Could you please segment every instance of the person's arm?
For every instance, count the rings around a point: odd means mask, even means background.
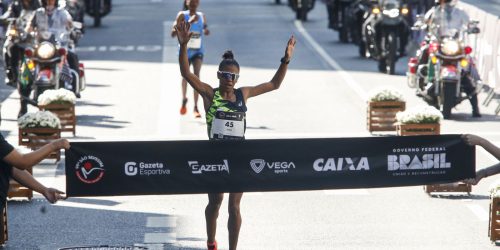
[[[203,23],[204,25],[203,29],[204,35],[210,35],[210,30],[209,32],[208,25],[206,19],[206,17],[203,13]]]
[[[177,37],[180,45],[179,60],[180,71],[182,76],[203,98],[212,99],[213,95],[213,90],[211,86],[207,84],[202,82],[198,77],[189,70],[189,65],[187,53],[187,44],[192,34],[189,30],[190,30],[190,24],[185,22],[184,20],[181,20],[175,27],[177,33]]]
[[[63,197],[64,192],[52,188],[48,188],[39,182],[30,174],[26,171],[15,168],[12,168],[12,178],[17,181],[21,185],[31,189],[43,195],[50,203],[54,203],[61,199],[65,199],[64,195]]]
[[[500,160],[500,148],[494,145],[494,144],[487,140],[479,136],[474,135],[470,134],[466,134],[462,136],[462,137],[467,144],[472,145],[478,145],[482,147],[489,153],[499,160]]]
[[[20,154],[17,150],[13,150],[2,159],[7,163],[17,168],[22,169],[26,169],[33,166],[37,164],[45,158],[51,153],[57,150],[64,149],[69,149],[70,146],[68,141],[65,139],[59,139],[47,144],[35,151],[25,154]]]
[[[292,35],[288,41],[286,48],[284,57],[281,60],[280,66],[273,77],[270,82],[263,83],[256,86],[250,87],[241,87],[245,102],[249,98],[256,96],[275,90],[279,88],[287,72],[288,64],[292,58],[296,41],[295,37]]]

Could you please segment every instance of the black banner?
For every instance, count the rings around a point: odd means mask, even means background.
[[[219,192],[280,191],[406,186],[454,182],[475,176],[475,151],[473,146],[466,145],[459,135],[442,135],[438,136],[408,136],[318,139],[276,139],[233,141],[159,141],[137,142],[71,142],[71,149],[66,151],[66,180],[68,196],[107,196],[130,195],[181,194]]]

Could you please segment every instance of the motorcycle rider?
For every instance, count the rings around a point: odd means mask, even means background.
[[[31,24],[31,28],[37,31],[38,35],[44,32],[48,32],[57,36],[62,31],[70,31],[72,27],[72,17],[66,9],[59,7],[58,0],[41,0],[42,4],[42,7],[36,10],[33,20]],[[68,50],[67,58],[67,62],[70,68],[79,73],[79,62],[78,58],[76,54],[70,50]],[[78,98],[79,96],[75,90],[76,86],[72,86],[74,81],[67,81],[71,83],[71,86],[66,86],[66,88],[73,90]],[[71,75],[67,76],[71,78]]]
[[[452,31],[468,29],[468,25],[470,20],[468,14],[463,10],[457,7],[458,0],[436,0],[437,5],[427,12],[425,16],[426,23],[428,24],[428,31],[440,36],[447,35],[455,35],[449,33]],[[469,65],[468,71],[472,73],[468,76],[462,77],[461,86],[465,93],[470,96],[469,100],[472,107],[472,117],[476,118],[481,117],[478,104],[477,94],[475,86],[480,80],[477,70],[473,62],[472,61]],[[428,91],[429,94],[434,93],[434,86],[431,86]],[[427,51],[423,52],[427,54]]]
[[[23,45],[27,45],[28,41],[27,40],[21,41],[21,44],[17,44],[12,36],[8,36],[4,44],[3,49],[5,65],[7,80],[6,84],[15,88],[17,84],[18,73],[19,67],[19,62],[21,58],[22,53],[24,53]],[[40,7],[38,0],[16,0],[10,4],[8,10],[4,13],[0,19],[5,20],[9,18],[17,18],[11,25],[15,25],[15,29],[24,31],[28,26],[33,16],[35,10]]]

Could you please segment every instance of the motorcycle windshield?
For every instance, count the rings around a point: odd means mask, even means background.
[[[456,39],[460,38],[460,30],[455,28],[447,27],[441,27],[440,30],[440,37],[443,38],[451,38]]]
[[[383,9],[388,10],[394,9],[398,9],[400,8],[400,4],[399,0],[384,0],[383,3]]]

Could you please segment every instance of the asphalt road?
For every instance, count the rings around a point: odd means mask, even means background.
[[[270,0],[202,0],[200,10],[206,13],[211,34],[206,40],[206,52],[201,78],[213,86],[217,86],[216,69],[225,50],[232,49],[241,67],[240,86],[257,84],[271,79],[284,52],[287,39],[293,34],[298,40],[294,57],[283,85],[279,90],[249,101],[247,138],[342,137],[371,136],[365,129],[366,96],[380,86],[395,87],[405,95],[408,107],[424,104],[406,84],[406,57],[398,62],[395,77],[377,73],[376,61],[358,58],[355,45],[339,43],[335,32],[327,29],[325,8],[320,2],[309,15],[309,22],[295,22],[293,12],[285,5],[276,5]],[[489,187],[497,178],[492,176],[474,187],[471,196],[459,194],[429,197],[420,186],[414,187],[293,192],[247,193],[242,201],[243,224],[238,249],[494,249],[487,235],[488,223]],[[160,0],[114,0],[113,12],[103,19],[102,28],[89,27],[79,47],[79,54],[86,67],[88,85],[77,105],[77,137],[66,134],[70,141],[172,140],[207,139],[204,119],[195,119],[191,111],[193,103],[190,95],[188,114],[182,117],[178,114],[181,102],[176,40],[169,36],[170,25],[181,6],[180,1]],[[51,206],[39,196],[31,201],[9,200],[9,241],[4,249],[56,249],[69,246],[102,244],[147,246],[151,249],[205,249],[204,210],[207,200],[206,195],[71,198]],[[453,119],[442,122],[442,134],[477,133],[500,145],[499,118],[493,114],[493,107],[481,107],[484,117],[472,120],[470,104],[464,103],[453,110]],[[12,144],[17,145],[17,128],[18,94],[2,86],[1,92],[6,98],[2,105],[2,133]],[[35,176],[48,186],[65,189],[63,162],[45,161],[35,169]],[[220,214],[217,237],[221,249],[227,249],[227,205],[225,201]],[[478,169],[499,162],[478,148],[476,161]],[[374,136],[395,135],[390,133],[379,133]]]

